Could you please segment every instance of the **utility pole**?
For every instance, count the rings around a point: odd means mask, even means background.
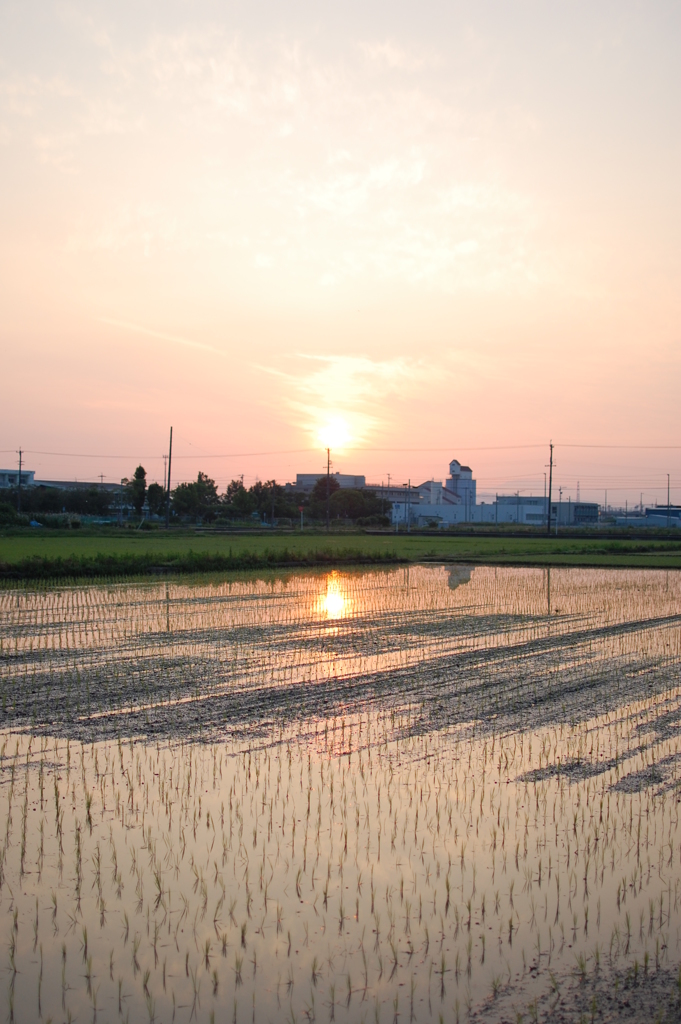
[[[670,525],[670,475],[668,472],[667,477],[668,481],[667,496],[667,529]]]
[[[272,481],[271,510],[271,528],[274,529],[275,500],[275,493],[276,483],[274,479]]]
[[[326,492],[326,531],[329,532],[330,524],[330,448],[326,448],[327,456],[327,485]]]
[[[18,513],[21,513],[21,505],[22,465],[22,451],[20,448],[18,452],[19,456],[19,470],[18,493],[18,501],[17,505],[18,509]]]
[[[549,480],[547,515],[547,533],[550,537],[551,531],[551,511],[552,489],[553,450],[553,444],[551,441],[550,446]]]
[[[557,513],[556,518],[555,531],[557,537],[558,534],[558,530],[560,514],[561,510],[562,498],[562,486],[559,489],[559,501]]]
[[[411,494],[411,490],[410,477],[408,481],[407,506],[407,533],[410,533],[410,516]]]
[[[172,444],[172,437],[173,429],[171,425],[170,430],[169,447],[167,472],[166,505],[166,529],[169,529],[170,517],[170,498],[171,476]]]

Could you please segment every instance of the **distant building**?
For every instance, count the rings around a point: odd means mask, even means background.
[[[449,463],[450,476],[445,483],[443,491],[445,503],[453,503],[461,505],[470,510],[476,506],[476,482],[472,477],[472,471],[470,467],[461,465],[455,458]]]
[[[19,483],[19,469],[0,469],[0,488],[8,488],[17,487]],[[32,486],[34,483],[35,472],[21,469],[21,482],[22,486]]]
[[[111,482],[105,483],[98,481],[50,480],[35,480],[35,472],[22,469],[21,476],[22,486],[51,488],[65,490],[87,490],[96,489],[101,491],[112,492],[120,490],[120,481],[116,483]],[[17,487],[19,475],[18,469],[0,469],[0,489]]]
[[[667,525],[677,527],[681,527],[681,506],[671,506],[654,506],[645,508],[645,517],[646,525],[665,528]]]
[[[558,514],[558,525],[597,525],[599,516],[599,507],[597,502],[573,502],[569,499],[552,505],[552,522]]]
[[[65,490],[89,490],[94,489],[107,492],[116,492],[120,490],[121,486],[120,482],[81,481],[71,480],[33,480],[33,486]]]
[[[392,523],[398,525],[408,523],[421,526],[436,524],[443,527],[461,523],[507,523],[539,526],[548,524],[548,498],[519,495],[499,495],[494,502],[476,502],[476,483],[470,467],[462,465],[454,458],[449,464],[450,476],[444,484],[435,480],[427,481],[417,486],[418,502],[399,493],[392,503]],[[568,501],[551,502],[551,522],[560,526],[597,525],[599,508],[597,503]]]
[[[450,475],[443,485],[440,481],[431,480],[418,485],[421,503],[432,505],[452,505],[463,506],[465,511],[474,508],[476,504],[476,482],[472,477],[472,471],[470,467],[461,465],[455,458],[449,463]]]
[[[468,466],[462,466],[456,458],[449,463],[450,476],[444,483],[433,480],[427,481],[417,486],[418,502],[414,502],[413,497],[398,492],[397,499],[392,502],[392,521],[397,524],[408,522],[423,525],[434,522],[444,525],[475,520],[476,500],[476,482],[472,475],[472,469]]]
[[[547,524],[548,499],[543,497],[533,497],[516,494],[516,495],[498,495],[494,504],[497,522],[510,522],[531,525]],[[594,525],[598,524],[599,508],[598,503],[584,502],[574,502],[570,498],[566,501],[551,502],[551,521],[554,526],[557,520],[559,526]]]
[[[296,480],[295,484],[287,484],[286,489],[298,492],[309,493],[313,490],[318,480],[326,477],[326,473],[306,474],[299,474],[296,475]],[[351,489],[364,489],[366,486],[366,480],[365,476],[355,476],[337,473],[331,473],[330,478],[338,484],[340,488]]]
[[[340,487],[371,490],[385,503],[386,513],[390,514],[393,525],[407,525],[424,526],[434,524],[444,527],[464,523],[496,523],[539,526],[548,525],[548,497],[520,495],[497,495],[494,501],[477,503],[477,485],[470,466],[461,464],[455,457],[449,464],[449,477],[443,482],[432,479],[417,485],[366,483],[366,477],[338,473],[330,474]],[[598,503],[567,500],[551,502],[551,524],[561,527],[589,525],[597,525],[599,514]],[[317,474],[297,474],[295,483],[285,484],[288,491],[310,493],[319,479],[325,476],[324,472]],[[658,517],[666,517],[666,507],[646,510],[646,515],[654,515],[656,526]],[[681,506],[672,508],[671,514],[681,524]]]

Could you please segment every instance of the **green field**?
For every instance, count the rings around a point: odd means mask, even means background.
[[[144,572],[159,566],[185,571],[255,567],[299,562],[344,564],[362,560],[455,561],[484,564],[615,566],[681,568],[681,539],[620,540],[593,538],[474,536],[343,533],[315,533],[271,535],[228,535],[126,531],[116,534],[85,534],[67,531],[60,533],[0,535],[0,569],[4,575],[35,575],[40,562],[44,567],[43,575],[50,575],[57,559],[65,563],[53,575],[65,575],[98,561],[100,570],[93,574]],[[213,558],[216,565],[207,564]]]

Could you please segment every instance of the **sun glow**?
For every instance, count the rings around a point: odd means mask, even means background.
[[[319,427],[317,436],[323,447],[337,450],[344,448],[351,439],[351,437],[347,423],[342,417],[335,417],[328,420],[326,423]]]

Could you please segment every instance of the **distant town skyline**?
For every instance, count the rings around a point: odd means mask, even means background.
[[[556,485],[602,503],[606,487],[617,502],[662,499],[669,472],[674,500],[681,500],[681,450],[665,448],[678,442],[678,396],[681,383],[680,68],[681,8],[672,2],[550,5],[455,2],[345,4],[324,9],[308,0],[221,5],[214,1],[48,3],[0,7],[0,329],[3,387],[0,420],[0,463],[11,467],[21,445],[28,460],[37,477],[118,479],[142,460],[151,479],[162,480],[169,425],[176,427],[175,480],[206,471],[223,487],[231,477],[287,479],[323,468],[324,444],[332,446],[335,468],[372,480],[444,478],[446,463],[455,455],[474,463],[480,495],[499,490],[541,493],[549,442],[624,447],[557,449]]]
[[[624,508],[666,503],[668,490],[672,503],[681,503],[681,475],[675,477],[655,467],[677,464],[681,452],[671,448],[633,448],[605,447],[601,450],[602,466],[597,474],[578,472],[584,448],[554,445],[553,497],[594,502]],[[216,481],[219,490],[224,491],[231,480],[242,478],[247,487],[258,481],[276,479],[279,484],[292,483],[302,474],[316,478],[326,474],[326,451],[321,449],[250,454],[246,457],[191,453],[192,446],[176,436],[173,457],[172,485],[193,480],[200,469]],[[123,476],[130,477],[136,464],[144,464],[149,482],[165,483],[166,463],[163,456],[141,455],[133,459],[117,456],[102,460],[108,473],[87,473],[86,467],[98,462],[97,456],[34,453],[24,450],[22,479],[28,472],[38,484],[41,480],[118,484]],[[332,451],[332,472],[354,475],[365,480],[366,486],[385,487],[416,486],[430,479],[441,482],[446,479],[451,452],[463,455],[463,451],[453,448],[440,451],[382,452],[386,458],[411,456],[414,471],[403,475],[386,472],[377,476],[364,473],[361,466],[379,453],[359,449]],[[516,448],[504,445],[492,450],[471,450],[467,461],[476,464],[478,459],[506,457],[506,471],[491,477],[476,475],[479,501],[491,501],[497,496],[515,494],[530,496],[544,496],[548,478],[548,466],[525,476],[514,475],[512,471],[522,464],[542,466],[543,449],[548,459],[548,444]],[[286,459],[295,468],[284,474],[260,472],[258,468],[272,463],[272,459]],[[7,457],[16,453],[0,450],[0,463],[3,469],[19,470]],[[35,466],[65,466],[64,473],[36,472]],[[436,467],[433,473],[419,474],[418,467],[425,460]],[[251,471],[224,471],[228,464],[248,465]],[[83,472],[68,474],[75,464]],[[115,467],[124,467],[117,475]]]

